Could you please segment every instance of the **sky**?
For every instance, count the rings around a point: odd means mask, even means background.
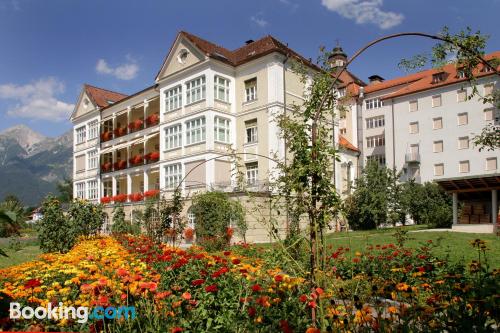
[[[454,33],[468,26],[490,36],[486,52],[500,50],[500,31],[498,27],[499,0],[251,0],[135,0],[0,0],[0,131],[18,124],[24,124],[47,136],[57,136],[71,128],[70,116],[84,83],[128,94],[136,92],[154,83],[154,78],[178,32],[184,30],[230,49],[239,48],[248,39],[256,39],[271,34],[307,58],[316,59],[321,45],[331,50],[338,42],[347,54],[351,55],[369,41],[387,34],[406,31],[437,33],[446,25]],[[350,71],[365,81],[368,76],[375,74],[388,78],[404,75],[397,65],[401,59],[425,52],[429,53],[434,42],[414,37],[387,41],[368,50],[349,67]]]

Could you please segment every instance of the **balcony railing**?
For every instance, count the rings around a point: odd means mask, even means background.
[[[153,163],[158,162],[161,154],[157,151],[155,151],[150,153],[143,155],[138,154],[130,158],[128,161],[124,160],[119,160],[114,163],[108,162],[101,164],[101,172],[104,173],[121,170],[125,169]]]
[[[118,127],[112,130],[105,131],[101,133],[101,142],[106,142],[119,137],[139,131],[143,129],[149,128],[158,125],[160,121],[159,113],[154,113],[146,118],[146,120],[138,119],[129,123],[127,127]]]
[[[413,153],[409,153],[405,154],[405,162],[408,163],[420,163],[420,154],[417,152],[411,152]]]
[[[159,197],[160,191],[155,189],[154,190],[150,190],[143,192],[132,193],[128,195],[126,194],[118,194],[114,196],[106,196],[101,198],[100,201],[102,204],[123,203],[129,202],[132,203],[141,202],[148,199],[156,199]]]

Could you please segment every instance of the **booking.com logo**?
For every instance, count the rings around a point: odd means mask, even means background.
[[[58,306],[54,306],[50,303],[45,307],[40,306],[35,308],[28,306],[21,307],[21,303],[11,302],[9,311],[10,313],[10,319],[39,319],[68,320],[73,319],[80,323],[85,323],[89,320],[115,319],[119,319],[123,318],[128,319],[134,319],[136,315],[135,307],[131,306],[121,306],[117,308],[112,306],[105,307],[101,306],[97,306],[90,311],[88,307],[81,306],[76,308],[72,306],[64,306],[62,302],[59,302]]]

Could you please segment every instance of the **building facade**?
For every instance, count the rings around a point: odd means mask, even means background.
[[[276,177],[276,160],[285,158],[285,143],[281,138],[275,116],[294,104],[302,104],[305,88],[299,76],[292,69],[292,62],[298,61],[309,65],[313,71],[318,69],[307,60],[271,36],[255,41],[249,41],[241,48],[231,51],[188,33],[182,31],[177,36],[156,77],[153,85],[129,96],[85,85],[72,116],[74,127],[74,196],[106,204],[109,209],[116,203],[124,203],[129,215],[134,206],[142,204],[144,198],[159,193],[168,198],[179,183],[184,197],[189,198],[196,192],[212,189],[234,193],[237,186],[236,163],[242,166],[246,184],[250,191],[270,194],[269,181]],[[343,171],[336,180],[339,191],[348,192],[356,174],[359,150],[344,137],[338,137],[343,152],[337,167]],[[254,226],[252,241],[266,241],[264,226]],[[188,202],[184,215],[191,220]]]

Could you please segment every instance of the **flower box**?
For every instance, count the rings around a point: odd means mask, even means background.
[[[132,132],[140,130],[143,128],[143,124],[144,122],[140,119],[138,119],[130,123],[129,124],[128,126],[131,131]]]
[[[115,162],[114,167],[115,170],[121,170],[126,168],[127,166],[127,162],[123,160]]]
[[[108,196],[109,197],[102,197],[100,200],[101,203],[103,204],[107,204],[111,203],[111,202],[113,198]]]
[[[144,197],[142,193],[132,193],[134,194],[130,194],[128,197],[131,202],[137,202],[142,201]]]
[[[111,162],[107,162],[101,165],[101,171],[104,172],[108,172],[112,171],[112,166],[113,166]]]
[[[145,192],[144,193],[144,197],[147,198],[153,198],[158,196],[160,192],[161,191],[154,189],[156,190],[149,190]]]
[[[156,162],[158,161],[160,156],[159,152],[152,152],[145,155],[144,158],[148,163]]]
[[[115,203],[118,202],[122,203],[127,201],[127,197],[129,197],[125,194],[119,194],[114,196],[112,197],[114,198],[112,198]]]
[[[120,137],[127,134],[127,129],[124,127],[119,127],[114,130],[115,137]]]
[[[130,164],[133,165],[139,165],[143,164],[143,161],[144,159],[142,155],[135,155],[129,159]]]
[[[146,123],[148,127],[150,126],[154,126],[158,124],[160,119],[159,116],[159,114],[155,113],[146,118]]]
[[[101,141],[104,142],[111,140],[113,137],[113,132],[111,131],[108,131],[101,133]]]

